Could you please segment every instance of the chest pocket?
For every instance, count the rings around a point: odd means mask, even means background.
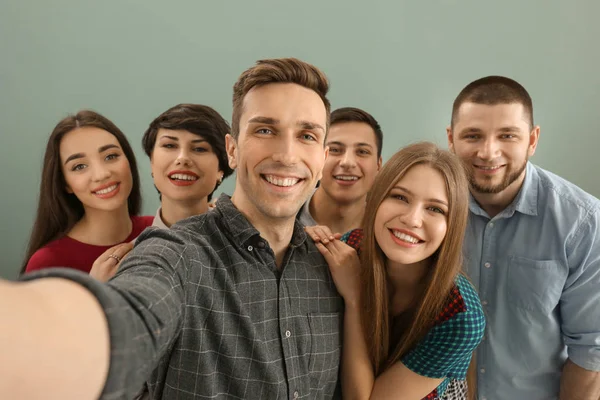
[[[568,274],[567,268],[562,266],[560,262],[555,260],[534,260],[512,255],[508,260],[509,262],[508,275],[508,301],[516,307],[535,312],[540,312],[546,315],[550,314],[558,304]]]

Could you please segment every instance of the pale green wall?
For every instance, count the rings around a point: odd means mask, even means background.
[[[230,119],[231,88],[239,73],[260,58],[295,56],[320,66],[331,79],[331,99],[334,107],[353,105],[371,111],[384,128],[384,159],[401,146],[420,139],[433,140],[443,144],[453,98],[466,83],[488,74],[504,74],[519,80],[530,92],[534,100],[536,122],[542,125],[541,141],[534,161],[571,180],[593,194],[600,195],[597,127],[600,121],[600,44],[600,1],[417,1],[355,2],[340,0],[264,1],[163,1],[1,0],[0,7],[0,183],[2,190],[0,260],[0,277],[15,278],[33,220],[38,192],[41,160],[47,136],[60,118],[81,108],[93,108],[113,120],[128,135],[138,155],[144,187],[146,214],[153,214],[159,202],[152,187],[148,162],[141,150],[140,138],[149,121],[167,108],[182,101],[210,104]],[[234,183],[230,177],[223,189],[230,194]]]

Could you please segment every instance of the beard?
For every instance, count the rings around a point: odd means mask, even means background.
[[[524,162],[516,167],[512,167],[512,164],[507,164],[507,169],[501,182],[495,185],[491,184],[491,179],[484,178],[484,182],[478,182],[475,173],[475,167],[471,166],[468,170],[469,172],[469,179],[470,185],[473,191],[483,194],[496,194],[501,192],[504,190],[517,180],[522,174],[526,168],[528,159],[528,156]]]

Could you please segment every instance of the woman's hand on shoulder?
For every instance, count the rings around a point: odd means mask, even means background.
[[[347,305],[358,305],[360,294],[360,260],[355,249],[336,238],[325,243],[317,241],[316,246],[324,257],[329,266],[331,274],[337,289],[340,294],[344,299]]]
[[[106,282],[115,275],[123,259],[132,249],[134,245],[133,242],[127,242],[111,247],[96,259],[90,271],[90,276],[102,282]]]
[[[341,238],[342,234],[338,233],[334,234],[327,226],[321,225],[316,225],[314,226],[306,226],[305,230],[309,236],[317,243],[322,242],[320,243],[326,244],[330,241]]]

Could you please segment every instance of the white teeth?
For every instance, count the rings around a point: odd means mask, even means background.
[[[485,170],[495,170],[501,168],[501,166],[490,166],[492,167],[484,166],[477,166],[477,168]]]
[[[116,184],[107,188],[94,192],[94,193],[102,195],[107,194],[113,191],[117,188],[118,185]]]
[[[177,173],[179,174],[174,174],[170,175],[170,178],[173,179],[190,181],[194,181],[198,179],[197,177],[185,174],[181,174]]]
[[[335,179],[347,181],[355,181],[359,179],[357,176],[353,176],[337,175],[339,176],[334,176]]]
[[[393,231],[394,236],[401,240],[414,244],[418,243],[419,241],[418,239],[414,237],[398,231]]]
[[[277,186],[285,187],[289,187],[294,185],[300,180],[297,178],[278,178],[274,176],[269,175],[265,175],[265,179],[270,183]]]

